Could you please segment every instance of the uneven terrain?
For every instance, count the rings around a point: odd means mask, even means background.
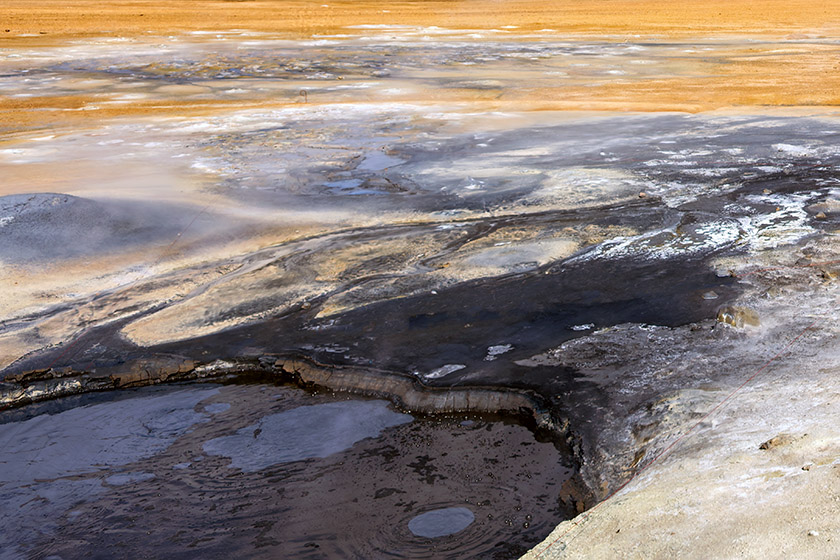
[[[836,2],[696,2],[665,7],[655,2],[504,3],[452,2],[355,3],[253,2],[12,2],[0,14],[0,370],[3,404],[14,406],[75,393],[258,373],[317,387],[390,398],[408,413],[508,413],[556,443],[566,457],[556,475],[565,481],[572,464],[576,476],[553,500],[557,509],[574,516],[528,554],[535,558],[765,557],[832,558],[837,549],[840,490],[837,321],[840,214],[840,22]],[[55,511],[64,516],[67,501],[53,500]]]

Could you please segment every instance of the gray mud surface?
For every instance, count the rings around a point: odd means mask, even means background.
[[[2,543],[6,554],[30,557],[92,558],[133,557],[217,558],[233,555],[254,558],[315,558],[509,558],[524,553],[566,516],[570,506],[558,501],[559,490],[573,471],[560,465],[563,459],[552,443],[536,441],[527,428],[489,417],[459,415],[434,418],[415,417],[390,410],[384,401],[348,400],[344,397],[312,394],[287,386],[251,384],[241,385],[158,388],[76,397],[0,414],[7,459],[0,516],[6,528]],[[408,524],[419,515],[451,507],[469,511],[475,519],[453,534],[433,538],[414,535]],[[33,534],[30,523],[43,515],[51,519]],[[332,441],[325,453],[323,441]],[[319,423],[314,415],[327,415]]]

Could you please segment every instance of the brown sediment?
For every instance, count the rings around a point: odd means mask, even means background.
[[[400,405],[410,411],[426,413],[459,413],[464,412],[525,414],[531,417],[538,428],[558,434],[564,434],[568,427],[568,422],[562,422],[552,419],[541,397],[534,392],[500,387],[432,387],[423,385],[416,377],[407,374],[389,373],[366,368],[325,366],[306,359],[279,359],[272,366],[287,375],[292,375],[300,384],[324,387],[337,391],[373,396],[382,396],[397,400]]]
[[[74,394],[103,390],[145,386],[166,382],[213,380],[240,375],[269,374],[293,381],[303,387],[325,388],[337,392],[387,398],[409,411],[429,414],[442,413],[483,413],[525,415],[531,418],[535,427],[556,434],[565,434],[569,422],[553,419],[541,396],[532,391],[501,387],[436,387],[424,385],[416,376],[371,368],[326,365],[304,357],[265,356],[256,359],[217,360],[203,365],[179,355],[150,357],[113,367],[98,368],[93,372],[78,371],[68,368],[34,370],[7,377],[0,385],[0,406],[13,407]]]

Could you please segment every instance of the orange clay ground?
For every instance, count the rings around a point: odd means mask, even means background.
[[[0,15],[0,48],[11,50],[55,46],[86,38],[115,36],[140,38],[202,30],[221,31],[235,29],[264,32],[276,37],[299,38],[315,34],[348,33],[347,26],[360,24],[434,26],[457,29],[495,29],[512,25],[525,41],[529,32],[550,29],[555,40],[642,41],[690,41],[727,38],[739,40],[732,46],[720,44],[708,58],[696,56],[674,61],[684,72],[633,79],[615,79],[564,87],[530,87],[527,83],[498,99],[463,90],[423,92],[408,101],[437,101],[474,103],[484,110],[541,110],[700,111],[806,107],[821,113],[840,105],[840,47],[820,39],[839,36],[840,28],[840,1],[768,0],[696,1],[581,0],[561,2],[505,1],[462,1],[368,2],[353,0],[156,1],[44,0],[5,0]],[[214,99],[198,103],[179,99],[148,101],[112,106],[100,105],[83,93],[59,97],[0,98],[0,129],[10,132],[52,127],[58,122],[75,125],[123,115],[175,114],[203,114],[212,111],[282,104],[281,100],[241,99],[234,103]],[[744,38],[758,40],[753,44],[743,42]]]
[[[697,0],[681,2],[662,0],[583,0],[534,2],[529,0],[375,2],[351,0],[254,0],[250,1],[204,0],[153,1],[131,0],[112,1],[90,0],[5,0],[0,18],[1,31],[14,42],[16,35],[24,33],[53,35],[49,39],[109,35],[135,35],[147,32],[164,33],[203,30],[245,29],[303,36],[332,32],[353,24],[392,24],[483,29],[515,24],[525,31],[551,28],[564,35],[579,34],[630,36],[700,37],[733,34],[783,36],[800,33],[832,35],[840,26],[840,3],[836,0]],[[4,36],[2,46],[11,46]]]

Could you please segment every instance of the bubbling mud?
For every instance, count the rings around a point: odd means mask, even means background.
[[[4,505],[0,509],[5,525],[19,530],[4,532],[4,550],[13,558],[54,554],[63,558],[103,557],[117,549],[130,556],[179,554],[186,545],[205,558],[234,553],[257,558],[295,557],[320,558],[390,556],[401,558],[508,558],[524,552],[565,516],[561,487],[571,472],[552,443],[538,442],[526,428],[486,416],[419,418],[391,410],[385,402],[309,393],[287,386],[249,384],[205,387],[155,388],[70,398],[1,414],[9,461],[21,467],[5,470]],[[61,464],[42,460],[45,453],[53,453],[56,443],[69,450]]]

